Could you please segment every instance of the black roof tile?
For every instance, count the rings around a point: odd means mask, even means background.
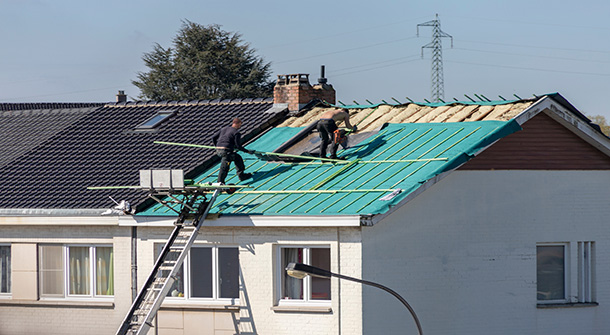
[[[156,141],[185,142],[211,145],[211,137],[222,126],[229,125],[234,117],[240,117],[243,121],[242,134],[245,141],[257,135],[263,125],[276,124],[284,119],[286,112],[264,113],[272,107],[272,102],[262,101],[256,102],[231,102],[223,104],[202,101],[180,105],[168,103],[143,102],[122,104],[108,104],[102,107],[75,110],[67,109],[60,112],[32,113],[28,115],[0,115],[0,131],[7,135],[0,139],[1,150],[0,159],[0,208],[79,208],[105,208],[113,204],[108,195],[117,200],[127,200],[136,205],[146,198],[143,191],[125,189],[121,190],[101,191],[86,190],[88,186],[133,185],[139,184],[138,170],[150,168],[175,168],[195,172],[209,165],[216,157],[213,150],[166,146],[152,143]],[[143,122],[160,110],[166,110],[170,107],[177,113],[151,132],[134,132],[135,127]],[[20,136],[21,140],[8,149],[3,146]],[[33,138],[32,144],[21,148],[16,147]],[[13,127],[4,127],[8,123]]]

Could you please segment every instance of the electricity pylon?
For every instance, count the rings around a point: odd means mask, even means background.
[[[428,21],[428,22],[417,25],[417,36],[419,36],[419,26],[432,26],[432,42],[422,47],[421,52],[421,56],[423,59],[424,48],[431,48],[432,50],[431,96],[431,100],[434,102],[440,102],[444,97],[444,77],[443,73],[442,50],[441,37],[447,37],[451,38],[451,47],[453,48],[453,37],[442,31],[440,27],[440,21],[436,13],[436,20]]]

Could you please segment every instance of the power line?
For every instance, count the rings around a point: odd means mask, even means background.
[[[411,62],[420,60],[418,56],[416,56],[412,59],[403,59],[405,58],[401,59],[403,60],[397,59],[391,61],[396,61],[395,63],[386,65],[373,67],[360,70],[336,74],[334,72],[332,73],[333,77],[338,77],[346,75],[355,73],[359,73],[373,70],[394,66]],[[377,62],[380,63],[391,62],[389,61],[386,61],[382,62]],[[361,65],[363,66],[356,66],[358,67],[362,67],[366,65]],[[374,64],[376,63],[371,63]]]
[[[553,70],[536,68],[522,67],[503,65],[498,65],[478,63],[458,61],[449,61],[447,62],[454,63],[472,65],[492,67],[503,68],[514,69],[529,70],[533,71],[550,72],[559,73],[572,74],[587,75],[591,75],[605,77],[609,77],[610,74],[601,73],[583,72],[570,71],[558,70]]]
[[[364,46],[346,49],[320,54],[299,58],[295,59],[287,60],[276,62],[273,64],[279,64],[292,62],[310,59],[325,56],[342,53],[369,48],[399,42],[416,38],[416,36],[409,37],[400,39],[377,43]]]
[[[610,63],[610,61],[600,61],[585,59],[581,59],[562,57],[545,56],[535,55],[531,55],[515,53],[510,53],[498,51],[493,51],[476,49],[462,48],[453,48],[456,50],[462,50],[467,51],[497,54],[515,56],[520,56],[540,58],[548,59],[565,60],[576,61],[587,62],[606,63]]]
[[[408,19],[380,25],[374,26],[367,26],[369,27],[354,30],[346,31],[330,35],[321,36],[308,39],[293,41],[292,42],[265,47],[262,49],[270,49],[305,43],[306,42],[310,42],[327,39],[335,37],[347,35],[359,32],[367,31],[394,25],[399,24],[404,22],[408,22],[421,19],[426,16],[420,16],[420,17]]]
[[[564,48],[550,47],[546,46],[534,45],[524,45],[512,44],[492,42],[487,42],[467,40],[457,40],[463,42],[484,44],[493,45],[507,46],[512,47],[531,48],[549,50],[575,51],[582,52],[592,52],[599,53],[610,54],[610,51],[594,50],[586,49]]]

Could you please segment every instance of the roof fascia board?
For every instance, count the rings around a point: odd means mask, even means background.
[[[0,226],[78,226],[115,226],[119,225],[119,216],[94,216],[96,217],[88,216],[0,216]]]
[[[355,227],[360,226],[360,215],[325,216],[321,215],[317,216],[271,216],[261,215],[257,216],[235,215],[217,217],[205,221],[205,227]],[[175,217],[136,216],[121,216],[119,219],[119,226],[129,226],[166,227],[173,226],[175,221]]]
[[[109,209],[54,209],[32,208],[7,208],[1,209],[0,207],[0,217],[17,216],[17,217],[26,216],[30,217],[34,216],[55,217],[92,217],[90,216],[99,217]]]
[[[610,139],[598,131],[567,108],[550,97],[546,96],[538,101],[514,118],[521,125],[530,119],[542,112],[561,124],[582,139],[605,154],[610,156]]]

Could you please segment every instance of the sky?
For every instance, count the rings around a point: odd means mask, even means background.
[[[312,84],[320,77],[320,65],[326,66],[326,77],[336,90],[338,100],[346,104],[388,101],[423,101],[431,97],[432,49],[421,48],[432,41],[432,28],[419,25],[439,18],[442,30],[453,38],[443,38],[444,101],[476,99],[475,93],[493,100],[523,98],[558,92],[586,115],[601,115],[610,120],[610,105],[605,101],[610,87],[610,19],[610,2],[601,0],[561,1],[516,0],[508,1],[471,0],[454,1],[426,0],[415,1],[311,0],[289,1],[253,0],[120,0],[88,1],[78,0],[0,0],[0,40],[3,46],[0,61],[0,102],[113,102],[118,90],[124,90],[130,100],[140,100],[140,90],[132,84],[139,72],[148,72],[141,57],[157,44],[167,49],[186,20],[203,25],[218,24],[227,31],[240,33],[244,42],[256,50],[256,54],[271,64],[272,79],[281,74],[308,73]]]

